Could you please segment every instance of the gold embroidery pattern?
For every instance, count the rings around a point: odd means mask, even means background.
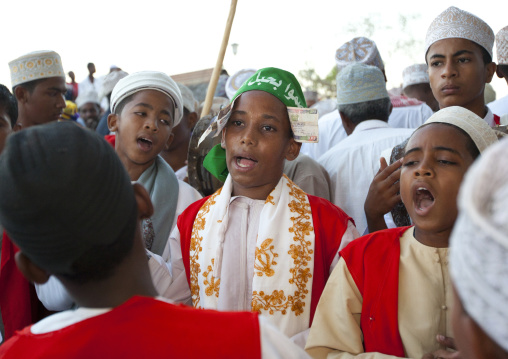
[[[297,215],[290,217],[293,223],[293,227],[289,228],[289,232],[294,234],[293,239],[295,243],[291,244],[288,253],[292,257],[294,265],[289,271],[292,276],[289,280],[289,284],[295,284],[297,288],[292,295],[285,295],[283,290],[274,290],[272,294],[266,294],[262,291],[253,291],[252,310],[261,313],[261,310],[267,311],[271,316],[276,312],[281,312],[284,316],[289,308],[298,316],[304,312],[305,303],[304,299],[308,293],[307,284],[310,278],[312,278],[311,270],[308,266],[312,258],[313,251],[311,241],[306,241],[304,237],[314,230],[310,221],[311,215],[310,204],[308,203],[306,194],[291,181],[286,177],[290,190],[290,194],[294,199],[288,204],[290,211]]]
[[[262,277],[264,273],[268,277],[274,276],[275,272],[271,267],[277,265],[277,263],[275,260],[279,255],[273,251],[275,247],[274,245],[269,246],[274,240],[269,238],[262,242],[261,247],[256,247],[255,252],[255,260],[254,265],[255,275]]]
[[[203,283],[206,287],[205,288],[205,293],[207,296],[211,296],[215,294],[215,295],[218,299],[219,294],[220,284],[220,278],[216,281],[214,276],[212,275],[210,279],[208,279],[208,275],[213,272],[214,259],[211,260],[211,265],[208,265],[207,269],[208,270],[203,273],[203,275],[205,279]]]
[[[270,195],[272,194],[270,193],[267,198],[265,202],[265,204],[271,203],[269,204],[275,205],[274,200],[273,202],[274,197]]]
[[[200,288],[198,280],[198,275],[201,271],[200,265],[198,262],[199,254],[202,250],[201,244],[203,237],[199,235],[199,231],[202,231],[205,227],[206,220],[205,219],[206,214],[210,212],[210,207],[216,203],[214,199],[220,194],[222,187],[218,191],[207,200],[199,211],[194,222],[191,236],[190,247],[190,286],[193,306],[198,307],[200,300],[200,293],[199,295]]]

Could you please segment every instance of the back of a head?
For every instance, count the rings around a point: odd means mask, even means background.
[[[502,162],[508,155],[508,140],[505,139],[489,148],[469,170],[461,187],[459,197],[459,215],[451,237],[450,271],[457,293],[466,312],[493,341],[508,353],[508,275],[508,214],[506,210],[508,195],[508,167]]]
[[[132,248],[136,223],[137,210],[133,190],[128,176],[113,148],[99,136],[70,122],[55,123],[28,128],[11,136],[0,158],[0,221],[11,238],[24,254],[35,264],[49,273],[62,276],[79,283],[106,278]]]
[[[337,87],[337,98],[338,110],[346,115],[354,124],[371,119],[377,119],[387,121],[390,113],[390,101],[383,73],[376,67],[358,63],[352,63],[339,72],[336,77]]]
[[[6,86],[0,84],[0,106],[4,107],[10,119],[11,127],[14,127],[18,116],[18,111],[17,102],[13,94],[9,90]]]

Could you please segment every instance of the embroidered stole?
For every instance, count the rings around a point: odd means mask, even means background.
[[[252,302],[252,310],[267,315],[286,335],[291,336],[307,329],[309,325],[312,290],[312,280],[314,268],[314,256],[315,236],[309,200],[306,194],[284,175],[268,197],[261,212],[255,254]],[[220,275],[225,234],[228,224],[228,212],[232,189],[232,176],[228,176],[223,187],[207,200],[197,214],[192,231],[190,247],[190,282],[193,303],[194,307],[216,309],[218,305],[220,286]]]

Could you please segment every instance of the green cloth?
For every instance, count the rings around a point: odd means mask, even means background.
[[[255,74],[245,81],[232,98],[231,103],[243,93],[254,90],[264,91],[275,96],[288,107],[295,107],[306,108],[307,106],[300,84],[293,74],[287,71],[276,68],[271,67],[258,70]],[[220,144],[213,147],[211,151],[206,156],[204,160],[203,165],[211,174],[222,182],[226,182],[225,181],[229,172],[227,168],[225,151]]]

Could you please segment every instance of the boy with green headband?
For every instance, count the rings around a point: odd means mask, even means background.
[[[306,194],[283,174],[284,160],[293,160],[298,156],[301,145],[297,140],[298,120],[292,115],[307,106],[298,81],[291,73],[275,68],[264,68],[255,73],[236,93],[230,105],[219,114],[218,121],[214,125],[222,136],[221,146],[211,152],[215,159],[206,161],[213,174],[226,176],[224,186],[211,196],[194,203],[178,218],[177,227],[170,237],[167,253],[171,253],[170,263],[173,283],[169,287],[173,293],[179,293],[179,299],[191,299],[193,307],[225,310],[251,310],[264,314],[284,333],[303,346],[320,296],[330,272],[338,260],[338,250],[358,236],[352,220],[339,208],[324,199]]]

